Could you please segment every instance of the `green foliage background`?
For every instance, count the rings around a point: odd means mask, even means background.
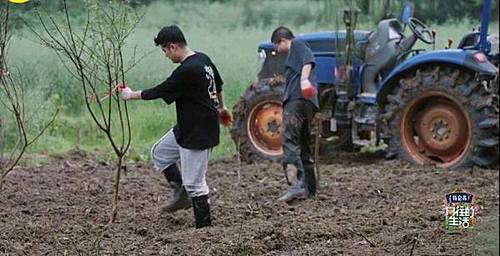
[[[335,16],[347,1],[296,0],[266,1],[247,0],[177,1],[129,0],[137,12],[145,12],[145,17],[131,36],[126,54],[130,55],[135,45],[139,53],[147,54],[146,58],[128,74],[127,83],[134,89],[144,89],[162,82],[175,67],[153,43],[153,38],[162,27],[173,23],[178,24],[184,31],[190,46],[209,55],[218,67],[225,82],[224,89],[227,105],[231,108],[244,90],[256,77],[259,67],[256,57],[257,44],[264,40],[268,40],[273,29],[279,25],[287,25],[298,33],[329,30],[335,30]],[[49,118],[51,113],[58,107],[62,110],[55,123],[36,145],[30,149],[32,153],[61,153],[76,147],[86,150],[102,152],[104,157],[111,151],[106,140],[91,120],[85,108],[80,84],[68,74],[55,54],[50,50],[41,46],[32,33],[23,25],[23,21],[38,27],[33,10],[36,5],[43,7],[53,15],[61,15],[60,0],[40,0],[14,8],[14,36],[10,46],[10,63],[23,72],[29,97],[29,107],[35,114],[33,118],[41,122]],[[453,6],[441,6],[452,1],[426,1],[416,1],[416,15],[438,30],[437,48],[444,48],[449,37],[454,38],[456,42],[474,27],[479,27],[482,0],[467,0],[453,1]],[[133,137],[129,160],[145,160],[149,158],[149,150],[153,143],[175,123],[175,106],[169,106],[159,101],[136,101],[130,103]],[[362,10],[358,29],[371,30],[383,14],[392,12],[394,16],[399,16],[402,1],[373,1],[363,0],[356,3]],[[215,158],[231,155],[236,151],[227,129],[223,128],[221,143],[214,151]],[[76,23],[84,22],[83,0],[69,0],[72,16]],[[496,20],[489,26],[493,33],[498,33],[498,0],[494,0]],[[430,48],[419,43],[418,48]]]

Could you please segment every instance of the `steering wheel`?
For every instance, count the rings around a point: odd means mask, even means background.
[[[408,25],[411,30],[416,36],[416,37],[422,41],[427,44],[431,44],[434,43],[434,39],[432,35],[430,27],[419,20],[413,17],[412,17],[408,19]]]

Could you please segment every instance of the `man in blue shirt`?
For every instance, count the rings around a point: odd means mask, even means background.
[[[314,165],[314,160],[311,148],[311,137],[312,121],[315,114],[318,110],[318,102],[316,84],[314,73],[315,62],[313,54],[307,42],[303,40],[295,38],[292,32],[287,27],[279,27],[272,32],[271,40],[274,45],[276,50],[281,53],[288,53],[285,69],[285,76],[286,82],[283,100],[283,117],[284,121],[283,144],[284,153],[283,162],[283,167],[285,170],[292,165],[298,170],[298,182],[289,189],[286,194],[279,198],[280,201],[289,202],[295,199],[306,197],[313,197],[316,193],[316,185]]]

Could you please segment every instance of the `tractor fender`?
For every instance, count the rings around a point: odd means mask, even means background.
[[[494,65],[487,61],[485,62],[478,62],[474,59],[473,55],[480,51],[453,49],[451,50],[438,50],[418,55],[407,60],[399,65],[390,72],[388,76],[384,79],[379,88],[377,94],[377,103],[381,106],[385,105],[386,101],[386,97],[394,88],[397,84],[398,79],[408,71],[417,69],[417,67],[436,64],[453,65],[476,72],[483,76],[489,77],[493,77],[498,74],[498,70]]]

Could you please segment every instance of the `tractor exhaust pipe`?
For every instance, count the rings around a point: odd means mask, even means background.
[[[490,49],[490,45],[488,43],[487,39],[488,33],[488,29],[490,17],[491,0],[484,0],[483,5],[481,22],[480,31],[480,38],[479,42],[477,46],[479,50],[485,53],[489,53]]]

